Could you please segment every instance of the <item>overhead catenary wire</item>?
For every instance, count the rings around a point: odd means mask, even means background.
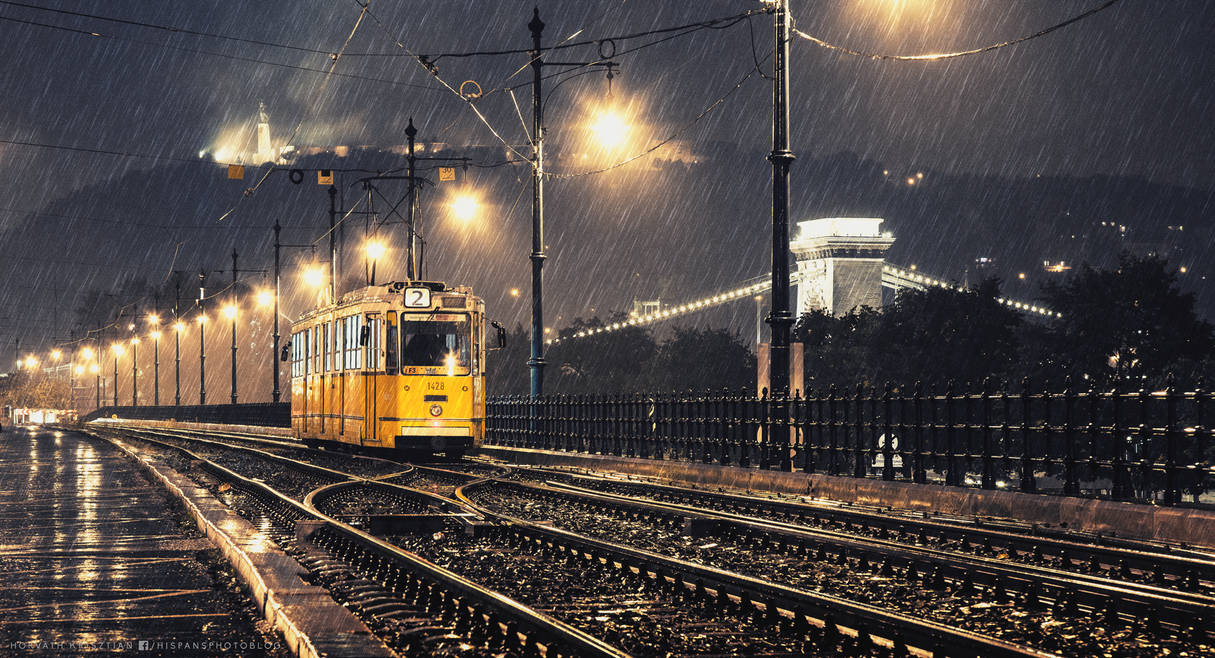
[[[148,40],[116,35],[21,19],[0,15],[1,21],[73,33],[86,37],[125,42],[157,48],[210,56],[235,61],[259,64],[288,69],[397,86],[407,87],[434,92],[442,90],[438,87],[350,73],[330,72],[325,69],[285,63],[251,57],[189,47]]]
[[[831,43],[795,28],[791,30],[794,34],[819,46],[849,55],[877,60],[910,61],[937,61],[979,54],[1011,46],[1041,37],[1090,17],[1115,5],[1119,0],[1106,0],[1105,2],[1062,22],[1022,37],[973,49],[950,52],[909,55],[880,54],[862,51]]]

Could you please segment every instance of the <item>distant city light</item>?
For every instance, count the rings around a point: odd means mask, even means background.
[[[1018,279],[1023,280],[1027,279],[1026,278],[1026,274],[1024,272],[1020,272],[1018,275]]]
[[[517,288],[512,288],[509,292],[509,294],[513,297],[519,297],[520,295],[520,290]]]
[[[911,186],[915,185],[917,179],[913,177],[909,177],[908,179],[907,177],[907,183],[910,187]]]

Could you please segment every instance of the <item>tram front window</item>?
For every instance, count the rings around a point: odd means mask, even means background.
[[[467,321],[431,320],[429,321],[407,321],[403,322],[402,343],[402,366],[417,374],[423,374],[425,368],[441,368],[448,374],[464,374],[468,372],[470,356],[469,325]]]

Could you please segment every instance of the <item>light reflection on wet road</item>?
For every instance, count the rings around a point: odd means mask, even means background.
[[[140,641],[155,642],[264,641],[245,617],[231,614],[232,600],[214,591],[214,579],[197,555],[213,546],[193,530],[185,531],[174,519],[163,495],[113,445],[69,432],[8,428],[0,437],[0,655],[70,655],[87,651],[138,651]],[[186,651],[192,655],[213,651]]]

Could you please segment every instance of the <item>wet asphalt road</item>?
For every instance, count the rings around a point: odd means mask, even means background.
[[[268,640],[255,628],[248,600],[234,589],[231,577],[210,543],[189,522],[183,527],[184,511],[172,509],[164,492],[149,482],[138,468],[110,444],[71,432],[5,427],[0,436],[0,656],[67,655],[95,652],[141,655],[259,655]]]

